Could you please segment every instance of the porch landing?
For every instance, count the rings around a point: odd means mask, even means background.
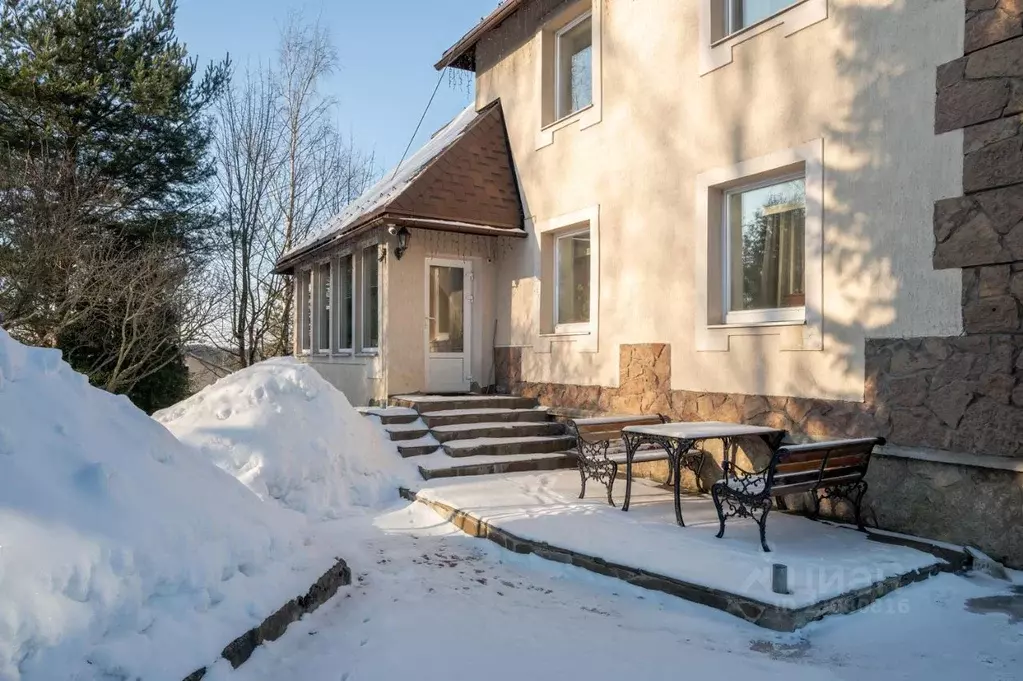
[[[687,528],[675,525],[670,491],[643,479],[634,482],[632,507],[628,514],[606,504],[602,490],[591,490],[589,498],[578,500],[579,478],[574,470],[512,474],[473,479],[431,481],[406,495],[429,506],[468,534],[488,538],[511,550],[577,566],[729,612],[748,621],[773,630],[792,631],[828,615],[855,611],[903,586],[950,568],[944,561],[916,549],[871,540],[870,535],[784,513],[772,513],[768,520],[768,540],[774,551],[762,553],[755,524],[751,521],[730,518],[724,539],[716,539],[718,524],[712,501],[706,496],[689,496],[682,501]],[[772,591],[772,565],[776,562],[788,566],[790,594],[777,594]]]

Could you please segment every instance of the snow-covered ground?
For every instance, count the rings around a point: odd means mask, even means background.
[[[734,678],[793,681],[809,679],[960,681],[964,679],[1019,680],[1023,666],[1023,625],[1003,613],[978,614],[966,608],[985,609],[967,601],[1010,593],[1010,585],[987,578],[943,575],[900,590],[857,613],[827,618],[794,634],[775,634],[718,611],[579,569],[505,551],[490,542],[461,534],[420,503],[382,514],[374,524],[326,524],[320,529],[342,535],[357,576],[354,585],[292,628],[282,639],[259,649],[238,671],[221,661],[207,678],[213,681],[388,681],[407,677],[427,681],[498,681],[586,679],[590,681]]]
[[[222,646],[305,589],[334,562],[333,547],[315,545],[302,515],[269,505],[121,397],[99,391],[62,361],[58,351],[21,346],[0,329],[0,679],[180,678],[215,658]]]
[[[230,375],[175,406],[153,415],[182,441],[197,448],[221,468],[240,480],[264,500],[272,499],[315,520],[344,517],[395,500],[398,488],[419,478],[415,468],[400,457],[395,448],[374,423],[354,410],[344,395],[324,380],[312,367],[290,358],[271,359]]]

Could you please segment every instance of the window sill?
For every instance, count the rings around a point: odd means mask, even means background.
[[[579,123],[579,130],[584,130],[595,125],[601,121],[601,110],[599,102],[595,100],[594,102],[566,116],[541,126],[538,134],[536,146],[537,150],[553,144],[555,133],[571,125]]]
[[[571,330],[556,330],[552,332],[545,332],[538,334],[542,338],[551,338],[568,337],[589,336],[593,331],[588,328],[587,329]]]
[[[379,350],[375,349],[365,349],[354,354],[355,357],[375,357],[379,355]]]
[[[790,327],[805,326],[806,322],[805,318],[800,320],[759,321],[740,322],[721,324],[708,324],[706,328],[712,330],[722,330],[748,328],[769,327]]]
[[[541,127],[542,132],[553,131],[566,126],[572,123],[577,118],[581,118],[583,114],[593,109],[593,104],[591,103],[556,120]]]

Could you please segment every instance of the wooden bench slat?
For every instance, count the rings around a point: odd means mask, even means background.
[[[857,473],[835,478],[827,481],[828,484],[824,485],[818,484],[815,478],[812,482],[805,482],[793,484],[779,485],[773,485],[770,494],[774,496],[786,495],[791,494],[809,491],[821,488],[856,482],[862,479],[862,473],[858,472]]]
[[[776,470],[777,474],[802,471],[819,470],[824,458],[817,460],[791,462],[786,459],[776,466]],[[828,458],[826,468],[831,468],[857,464],[865,462],[869,459],[869,455],[863,454],[854,454]]]

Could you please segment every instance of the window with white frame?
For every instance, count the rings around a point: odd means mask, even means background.
[[[724,21],[723,36],[738,32],[763,20],[797,3],[799,0],[720,0],[723,4],[722,16]]]
[[[354,278],[353,255],[348,253],[340,258],[338,266],[338,286],[340,306],[337,312],[339,333],[338,348],[342,351],[349,351],[353,350],[354,332],[354,289],[355,283]]]
[[[563,234],[555,238],[554,250],[555,280],[554,313],[555,331],[568,331],[585,327],[590,322],[591,281],[590,277],[591,245],[589,228]]]
[[[327,261],[318,266],[316,283],[317,287],[317,298],[316,305],[317,309],[316,322],[317,331],[316,335],[317,343],[316,348],[318,352],[326,353],[330,352],[332,335],[331,331],[332,315],[332,278],[331,263]]]
[[[379,346],[379,252],[378,246],[374,245],[364,249],[362,256],[362,350],[376,350]]]
[[[297,273],[297,290],[298,298],[296,308],[296,318],[299,346],[300,352],[310,352],[312,345],[312,314],[313,310],[312,303],[312,270],[307,269]]]
[[[724,297],[726,305],[725,324],[732,324],[801,321],[805,315],[805,248],[806,192],[805,177],[801,175],[781,178],[729,190],[723,193]]]
[[[593,80],[592,15],[587,12],[569,23],[557,32],[555,38],[555,84],[556,118],[561,119],[591,105],[593,101]]]

